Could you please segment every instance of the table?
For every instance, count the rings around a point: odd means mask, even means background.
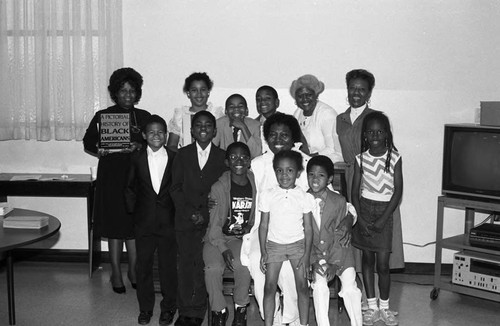
[[[465,286],[453,283],[450,278],[442,275],[442,253],[443,249],[447,249],[467,252],[468,255],[473,255],[478,253],[492,257],[495,261],[500,262],[500,250],[493,248],[484,248],[471,245],[469,239],[470,230],[474,225],[476,212],[490,214],[500,211],[500,202],[494,201],[464,198],[452,196],[439,196],[438,201],[436,235],[435,262],[434,283],[434,287],[430,294],[430,298],[434,300],[438,298],[440,289],[446,290],[500,302],[500,294],[492,291],[488,291],[480,288]],[[444,219],[445,217],[444,210],[446,207],[464,210],[465,222],[457,221],[464,224],[464,233],[446,238],[443,238]],[[488,275],[486,283],[491,279]],[[477,272],[482,274],[482,271]]]
[[[15,323],[14,281],[13,264],[12,251],[13,249],[33,243],[44,239],[56,234],[59,230],[61,225],[59,220],[53,216],[43,213],[31,210],[21,209],[15,209],[7,215],[10,216],[20,215],[24,216],[28,215],[33,216],[37,216],[44,215],[49,217],[49,225],[41,229],[3,229],[3,220],[0,226],[0,252],[5,251],[6,253],[8,301],[9,317],[9,325],[14,325]]]
[[[93,230],[93,213],[94,199],[95,181],[91,180],[90,174],[67,174],[65,179],[62,178],[62,174],[8,173],[0,173],[0,197],[5,196],[46,197],[77,197],[86,198],[87,202],[87,224],[88,246],[89,277],[91,277],[94,270],[99,266],[101,257],[101,246],[100,237],[95,236]],[[22,180],[12,181],[12,178],[18,176],[32,176],[34,180]],[[41,178],[35,178],[41,175]]]

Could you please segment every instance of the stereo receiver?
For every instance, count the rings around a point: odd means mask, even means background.
[[[487,254],[475,252],[456,252],[454,256],[452,283],[456,284],[480,289],[493,292],[500,293],[500,256],[489,255]]]

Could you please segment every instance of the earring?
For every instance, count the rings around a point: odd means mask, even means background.
[[[385,147],[388,148],[388,141],[389,140],[385,139]]]
[[[370,104],[370,99],[371,98],[367,99],[366,103],[368,107]]]

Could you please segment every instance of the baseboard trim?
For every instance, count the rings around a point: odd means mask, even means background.
[[[50,249],[32,249],[20,248],[13,251],[13,256],[16,261],[31,261],[54,262],[77,262],[88,263],[88,254],[87,250]],[[404,269],[392,270],[392,273],[414,274],[427,275],[434,275],[435,263],[413,263],[407,262]],[[451,275],[452,271],[452,264],[442,264],[442,275]],[[109,263],[108,252],[103,250],[101,258],[103,263]],[[125,252],[122,257],[122,261],[127,262],[127,257]]]
[[[75,262],[88,263],[88,250],[62,249],[45,249],[23,248],[18,248],[13,251],[13,257],[15,261],[24,261],[57,262]],[[101,262],[105,263],[109,263],[109,259],[108,252],[104,251],[101,256]],[[122,256],[122,261],[125,262],[127,261],[127,256],[125,251]]]

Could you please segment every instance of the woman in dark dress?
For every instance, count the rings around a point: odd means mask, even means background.
[[[122,277],[120,263],[124,242],[127,249],[129,265],[127,276],[135,289],[136,279],[135,265],[136,261],[136,255],[132,216],[126,212],[123,191],[125,186],[126,176],[129,165],[130,153],[140,149],[146,144],[141,133],[141,126],[150,115],[147,111],[135,108],[141,97],[143,80],[142,76],[132,68],[122,68],[114,71],[110,78],[108,90],[115,105],[99,111],[94,116],[85,134],[83,141],[86,152],[99,158],[94,210],[94,229],[97,235],[108,238],[108,243],[111,266],[111,282],[113,289],[117,294],[126,292]],[[117,151],[110,151],[98,147],[100,118],[102,114],[124,114],[129,113],[130,139],[130,147]]]

